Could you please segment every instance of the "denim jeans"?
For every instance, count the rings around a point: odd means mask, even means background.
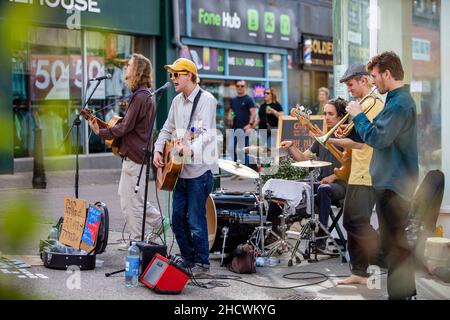
[[[209,194],[211,193],[213,185],[213,175],[209,170],[199,177],[191,179],[187,179],[179,178],[173,193],[173,199],[172,228],[182,256],[187,264],[192,267],[196,264],[209,264],[209,247],[206,214],[206,201]]]

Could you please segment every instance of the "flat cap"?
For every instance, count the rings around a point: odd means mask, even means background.
[[[340,80],[340,83],[346,82],[346,81],[350,80],[355,77],[365,75],[369,75],[364,64],[358,63],[350,66],[346,71],[343,76]]]

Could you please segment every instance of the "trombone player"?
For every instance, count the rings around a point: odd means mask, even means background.
[[[373,82],[381,94],[387,93],[385,108],[370,122],[359,103],[352,102],[346,109],[348,113],[353,116],[354,128],[353,133],[356,139],[369,145],[374,148],[370,170],[373,186],[376,191],[376,206],[380,228],[382,247],[386,255],[388,266],[387,288],[389,299],[410,300],[416,295],[414,261],[405,234],[405,228],[408,222],[408,215],[410,202],[418,181],[418,162],[416,116],[416,105],[410,93],[409,87],[404,82],[404,71],[399,57],[393,51],[378,54],[371,58],[366,67],[372,76]]]
[[[372,186],[372,181],[369,170],[373,149],[366,144],[353,141],[349,138],[344,137],[340,139],[333,138],[329,138],[328,142],[339,147],[352,149],[352,157],[350,174],[344,203],[343,216],[343,224],[347,232],[347,249],[349,253],[351,266],[352,276],[337,282],[340,284],[346,285],[350,284],[367,284],[367,280],[369,276],[367,269],[371,261],[377,256],[379,247],[379,236],[370,223],[373,208],[375,204],[375,190]],[[372,85],[369,74],[363,64],[353,64],[347,70],[340,80],[340,83],[345,83],[348,91],[353,98],[358,101],[367,109],[366,116],[371,121],[383,108],[384,104],[376,95],[371,92]]]

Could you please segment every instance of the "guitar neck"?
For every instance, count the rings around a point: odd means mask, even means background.
[[[98,118],[92,115],[94,114],[88,109],[83,109],[81,112],[81,113],[87,121],[88,120],[92,118],[94,118],[99,126],[99,127],[104,128],[109,128],[109,125],[105,122]]]

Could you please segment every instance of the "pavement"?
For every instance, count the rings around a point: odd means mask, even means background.
[[[63,213],[63,196],[68,195],[74,196],[74,177],[71,171],[47,172],[47,189],[32,189],[31,184],[32,174],[27,172],[0,176],[0,226],[4,219],[4,209],[13,203],[25,200],[32,203],[39,218],[35,225],[35,236],[28,239],[19,252],[5,252],[32,264],[32,268],[0,270],[0,281],[30,298],[37,299],[45,299],[96,300],[101,299],[124,300],[217,300],[354,300],[387,300],[386,275],[381,269],[381,276],[373,278],[372,286],[353,285],[349,286],[337,286],[336,281],[343,276],[350,275],[349,263],[343,263],[341,259],[328,256],[319,256],[319,261],[310,263],[302,258],[301,263],[288,266],[290,252],[279,255],[280,263],[272,267],[257,267],[257,272],[253,274],[237,275],[220,266],[220,255],[211,255],[211,276],[216,279],[199,279],[198,283],[218,285],[211,289],[204,289],[189,282],[180,295],[159,295],[141,284],[134,288],[126,287],[123,272],[106,278],[105,274],[124,268],[125,251],[121,251],[129,235],[124,227],[124,220],[121,213],[117,192],[120,170],[110,169],[108,170],[84,170],[80,171],[79,197],[91,203],[101,201],[107,204],[110,214],[109,242],[105,252],[97,256],[97,267],[93,270],[80,272],[49,269],[44,267],[37,257],[39,239],[46,239],[51,226]],[[418,299],[450,299],[449,284],[445,284],[425,273],[418,272],[416,276]],[[252,179],[233,180],[229,177],[221,177],[221,187],[228,192],[256,191],[256,184]],[[167,230],[167,243],[171,254],[179,252],[170,230]],[[167,212],[169,195],[159,190],[158,195],[162,209]],[[157,204],[154,181],[149,182],[149,199],[153,204]]]

